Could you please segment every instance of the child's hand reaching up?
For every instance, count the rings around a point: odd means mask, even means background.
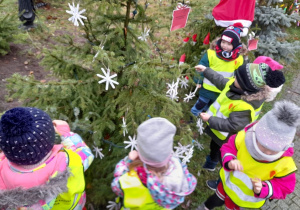
[[[137,159],[139,156],[137,151],[135,150],[134,150],[130,152],[128,156],[129,159],[133,161]]]
[[[201,119],[205,122],[207,122],[211,116],[209,114],[205,113],[201,113],[200,115]]]
[[[197,65],[196,67],[195,65],[195,70],[199,72],[203,72],[207,67],[203,65]]]
[[[52,122],[56,133],[60,135],[61,136],[67,137],[72,135],[70,133],[70,128],[67,122],[66,122],[62,120],[53,120]]]
[[[228,165],[229,169],[234,170],[242,171],[243,169],[243,167],[241,163],[238,159],[234,159],[230,161],[229,161]]]
[[[262,187],[262,183],[261,179],[257,178],[251,178],[251,181],[253,185],[253,190],[255,194],[260,194]]]

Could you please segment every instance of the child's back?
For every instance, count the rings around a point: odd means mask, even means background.
[[[11,209],[21,208],[27,207],[31,209],[83,209],[85,202],[85,184],[83,171],[86,170],[93,160],[93,156],[90,150],[84,143],[79,135],[71,133],[67,123],[62,121],[53,121],[57,123],[55,129],[49,116],[41,110],[34,108],[15,108],[6,112],[1,118],[0,131],[0,146],[4,153],[1,157],[0,166],[0,208]],[[63,138],[62,144],[54,145],[55,133],[56,129]],[[66,129],[63,133],[60,127],[60,122]]]
[[[123,199],[122,205],[127,208],[146,209],[172,209],[174,208],[184,201],[184,197],[189,194],[192,193],[196,186],[196,179],[188,170],[186,165],[181,163],[178,158],[172,156],[173,148],[173,140],[176,130],[175,126],[165,119],[161,118],[153,118],[146,121],[138,127],[138,135],[137,139],[138,143],[138,151],[131,151],[128,156],[119,162],[116,167],[114,174],[114,179],[112,183],[112,189],[117,195]]]

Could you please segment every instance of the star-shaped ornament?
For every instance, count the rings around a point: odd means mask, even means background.
[[[78,3],[76,7],[75,8],[74,1],[72,5],[69,4],[71,3],[68,3],[70,10],[66,10],[67,13],[72,15],[68,20],[72,22],[75,26],[79,26],[79,21],[83,26],[84,24],[83,22],[82,19],[86,19],[88,18],[82,15],[80,15],[86,11],[85,9],[84,9],[80,11],[79,10],[79,5]]]
[[[104,82],[106,82],[106,86],[105,89],[108,90],[109,84],[114,90],[115,86],[114,84],[118,85],[119,83],[116,81],[111,79],[117,76],[117,74],[114,74],[110,76],[110,69],[108,68],[106,73],[105,70],[102,68],[101,67],[102,73],[103,71],[104,76],[99,74],[97,74],[98,77],[103,78],[102,80],[98,82],[100,84]]]
[[[137,144],[136,135],[134,135],[133,138],[131,136],[127,137],[129,138],[129,141],[124,141],[125,144],[129,144],[124,148],[126,149],[130,147],[131,147],[131,151],[133,151],[135,148],[137,151]]]

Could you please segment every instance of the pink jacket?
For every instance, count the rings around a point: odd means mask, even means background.
[[[10,162],[2,153],[0,157],[0,209],[16,209],[22,207],[29,207],[29,209],[42,210],[52,208],[58,195],[64,192],[68,191],[67,185],[68,179],[71,174],[68,169],[68,156],[64,149],[64,148],[71,149],[81,157],[84,170],[85,171],[92,162],[94,156],[78,134],[71,133],[70,136],[62,137],[62,144],[56,145],[51,149],[51,154],[44,163],[32,169],[26,169],[23,167]],[[75,209],[82,209],[85,203],[85,193],[83,193],[81,198]]]
[[[285,199],[287,194],[289,194],[293,192],[295,188],[296,182],[296,173],[292,173],[284,177],[278,178],[273,178],[272,180],[268,180],[271,182],[273,189],[273,195],[269,198],[272,199]],[[224,157],[224,159],[222,160],[223,166],[224,169],[228,171],[228,170],[225,166],[226,163],[235,158],[237,154],[237,150],[235,144],[235,139],[236,135],[234,135],[229,138],[228,142],[224,144],[221,148],[221,154],[222,158]],[[269,193],[269,189],[268,184],[267,184],[263,182],[263,186],[260,194],[259,195],[255,195],[255,197],[263,198],[267,197]],[[282,155],[285,156],[292,157],[294,151],[292,147],[291,147]],[[252,124],[246,127],[245,130],[246,131],[256,123],[252,123]],[[223,157],[226,153],[229,156]]]

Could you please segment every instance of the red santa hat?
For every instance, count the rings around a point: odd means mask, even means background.
[[[194,34],[192,37],[192,42],[194,46],[197,42],[197,34]]]
[[[187,37],[183,39],[183,42],[186,43],[189,41],[190,37]]]
[[[234,24],[234,23],[239,22],[245,27],[241,36],[246,36],[248,31],[246,28],[248,28],[251,26],[253,19],[254,21],[255,0],[249,0],[245,1],[237,0],[220,0],[219,5],[215,6],[212,12],[216,25],[223,27],[227,27]]]
[[[184,54],[182,54],[179,61],[179,65],[183,64],[185,61],[186,55]]]

